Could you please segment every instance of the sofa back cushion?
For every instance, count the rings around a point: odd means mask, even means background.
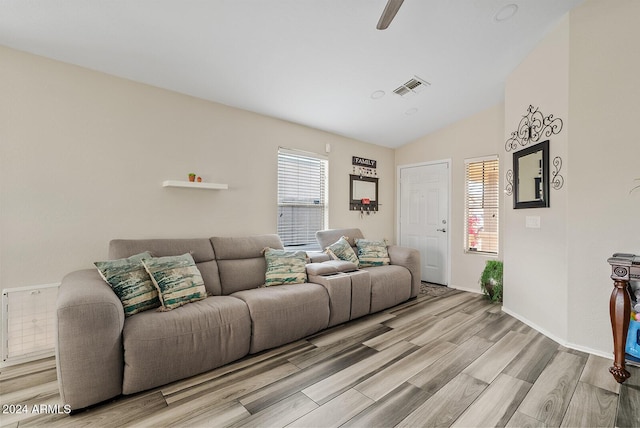
[[[318,231],[316,233],[316,238],[323,251],[329,246],[335,243],[343,236],[347,237],[349,243],[352,248],[356,246],[355,240],[365,238],[359,228],[348,228],[344,229],[334,229]],[[357,255],[357,249],[353,249],[355,250]]]
[[[263,252],[263,248],[284,249],[278,235],[260,235],[244,237],[214,237],[210,239],[217,258],[223,296],[228,295],[238,291],[256,288],[265,284],[266,262]]]
[[[222,295],[222,289],[220,283],[220,278],[213,248],[209,239],[203,238],[194,238],[192,239],[148,239],[130,240],[120,239],[112,240],[109,245],[109,259],[116,259],[126,258],[145,251],[149,251],[153,257],[175,256],[190,253],[194,260],[202,276],[207,292],[212,295]]]

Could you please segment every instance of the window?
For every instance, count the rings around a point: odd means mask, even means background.
[[[278,154],[278,233],[285,247],[293,247],[305,250],[310,249],[319,249],[315,236],[316,231],[326,229],[328,222],[328,190],[327,181],[328,161],[325,156],[280,148]]]
[[[499,164],[497,156],[465,160],[465,251],[494,254],[498,254],[499,232]]]

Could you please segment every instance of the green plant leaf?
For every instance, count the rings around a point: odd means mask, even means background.
[[[494,302],[502,302],[503,282],[503,262],[498,260],[487,260],[479,281],[483,294]]]

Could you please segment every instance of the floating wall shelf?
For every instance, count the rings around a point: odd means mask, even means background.
[[[201,182],[179,181],[173,180],[167,180],[162,183],[163,187],[191,188],[199,189],[214,190],[228,190],[228,184],[213,183]]]

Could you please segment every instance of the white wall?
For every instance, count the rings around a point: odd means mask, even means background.
[[[121,79],[85,69],[0,47],[0,246],[0,288],[57,282],[69,271],[91,267],[93,262],[107,257],[108,240],[115,238],[175,237],[201,237],[275,233],[277,224],[276,189],[278,146],[324,153],[326,144],[330,143],[330,227],[361,227],[366,237],[394,239],[394,155],[393,150]],[[350,160],[354,155],[377,160],[380,179],[380,213],[363,218],[348,209]],[[229,183],[229,191],[212,191],[162,188],[161,181],[169,179],[185,180],[190,171],[198,173],[205,181]]]
[[[464,231],[466,226],[464,219],[464,200],[465,196],[464,179],[464,159],[498,154],[503,142],[504,116],[504,106],[500,104],[472,116],[397,149],[395,162],[397,166],[448,159],[452,160],[451,185],[451,202],[450,223],[448,229],[451,235],[451,276],[449,286],[470,291],[480,292],[479,278],[487,260],[497,258],[484,255],[464,252]],[[501,250],[498,259],[503,254]]]

